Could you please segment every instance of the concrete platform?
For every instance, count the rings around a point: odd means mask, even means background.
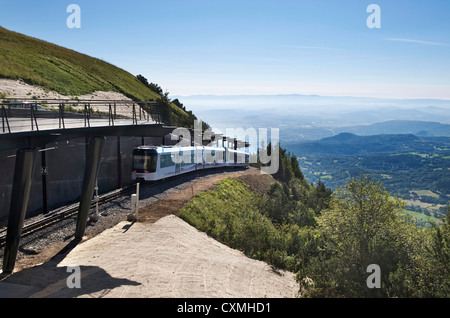
[[[152,224],[123,222],[93,238],[70,247],[63,253],[40,265],[13,274],[0,283],[0,297],[33,298],[71,298],[75,297],[142,298],[268,298],[286,298],[295,297],[298,289],[294,273],[275,271],[266,263],[248,258],[239,251],[229,248],[200,232],[176,216],[169,215]],[[77,281],[73,265],[79,267],[78,286],[73,286]]]

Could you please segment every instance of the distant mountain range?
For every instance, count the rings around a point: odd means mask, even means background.
[[[393,134],[411,134],[419,136],[445,136],[450,137],[450,124],[442,124],[438,122],[415,121],[401,120],[393,120],[391,121],[382,122],[369,125],[361,125],[337,128],[334,130],[336,133],[347,132],[355,134],[362,135]]]
[[[298,157],[314,154],[355,155],[365,155],[385,153],[424,153],[429,154],[434,152],[438,149],[441,150],[450,149],[450,137],[420,137],[410,134],[386,134],[366,136],[360,136],[350,133],[341,133],[336,136],[324,138],[318,141],[313,141],[297,143],[289,143],[283,144],[287,149]]]
[[[221,129],[240,127],[244,128],[253,127],[279,128],[281,142],[293,142],[307,140],[316,140],[337,135],[342,132],[349,132],[360,135],[387,134],[413,134],[419,136],[450,136],[450,100],[416,99],[391,99],[356,97],[336,97],[297,95],[214,96],[191,96],[177,97],[183,102],[187,109],[193,110],[195,114],[213,127]]]

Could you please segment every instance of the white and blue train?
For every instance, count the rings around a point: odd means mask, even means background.
[[[138,182],[143,181],[155,181],[193,171],[221,167],[247,167],[249,163],[249,155],[247,152],[221,147],[195,146],[188,147],[166,146],[161,146],[157,147],[151,146],[141,146],[133,150],[132,179]]]

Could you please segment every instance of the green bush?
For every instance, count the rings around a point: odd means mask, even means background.
[[[450,244],[450,214],[433,228],[421,228],[403,213],[404,204],[398,199],[391,196],[380,183],[365,176],[355,178],[328,198],[328,191],[322,186],[314,186],[296,182],[296,178],[272,186],[268,193],[258,194],[253,192],[239,179],[226,179],[217,184],[216,189],[200,194],[182,208],[180,216],[194,226],[232,248],[239,249],[249,256],[269,263],[279,268],[296,272],[302,297],[448,297],[450,292],[449,248]],[[375,263],[381,267],[381,288],[370,289],[367,285],[367,266]],[[325,210],[315,210],[316,203],[325,206]]]
[[[259,205],[263,197],[250,191],[244,183],[237,179],[225,179],[218,183],[215,190],[208,191],[198,195],[181,209],[180,217],[198,229],[207,233],[222,243],[242,251],[248,256],[266,261],[279,268],[295,270],[295,255],[297,251],[295,245],[302,245],[295,236],[299,228],[294,225],[288,227],[274,224],[270,218],[259,211]],[[287,251],[292,252],[288,255]]]

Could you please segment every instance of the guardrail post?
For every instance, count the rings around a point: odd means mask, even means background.
[[[41,147],[41,167],[42,187],[42,192],[43,210],[43,214],[48,214],[49,211],[48,206],[47,184],[47,179],[48,169],[46,161],[46,146]]]
[[[139,207],[139,199],[140,187],[140,183],[137,183],[136,186],[136,197],[135,214],[136,220],[138,219]]]
[[[64,114],[64,109],[65,105],[62,103],[60,104],[59,105],[59,127],[61,130],[61,125],[62,123],[62,128],[65,129]]]
[[[105,137],[92,137],[89,141],[87,152],[86,162],[80,202],[75,235],[75,239],[82,239],[85,231],[86,225],[94,191],[95,182],[96,182],[100,165],[102,151],[105,141]]]
[[[90,123],[91,109],[90,104],[85,104],[85,127],[90,127]]]
[[[34,122],[36,126],[36,128],[39,132],[39,129],[36,116],[37,108],[37,103],[35,104],[30,104],[31,123],[31,130],[34,130]]]
[[[31,124],[31,128],[32,132],[34,130],[33,121],[34,114],[33,110],[33,106],[31,106],[30,111]]]
[[[16,154],[16,159],[13,183],[7,231],[6,243],[4,255],[3,268],[3,273],[11,273],[14,269],[25,217],[28,204],[32,178],[37,152],[35,148],[28,148],[26,149],[19,149]]]
[[[2,123],[3,133],[5,133],[5,121],[8,129],[8,132],[11,133],[11,129],[10,128],[8,119],[8,115],[4,106],[3,105],[1,110],[2,114]]]
[[[113,116],[112,107],[111,103],[109,103],[109,126],[111,126],[111,122],[113,127],[114,125],[114,121],[115,117],[114,119],[115,116]]]
[[[133,115],[133,124],[134,124],[136,123],[137,125],[137,119],[135,105],[133,102],[133,109],[132,107]]]

